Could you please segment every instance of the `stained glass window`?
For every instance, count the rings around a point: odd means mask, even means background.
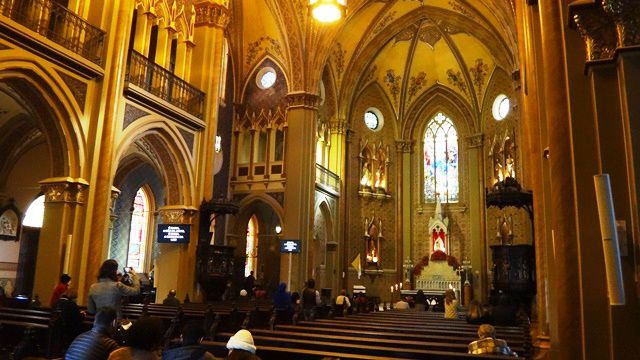
[[[138,272],[144,272],[145,261],[147,246],[147,234],[149,226],[149,218],[150,208],[148,196],[144,188],[140,188],[137,192],[134,200],[130,231],[128,252],[127,263],[127,267],[131,267]]]
[[[250,218],[247,226],[246,245],[246,256],[245,273],[245,277],[249,275],[251,271],[257,271],[257,260],[258,238],[258,222],[255,215]]]
[[[459,191],[458,172],[458,141],[457,132],[450,118],[439,112],[428,124],[424,137],[424,194],[426,202],[436,202],[436,196],[440,196],[440,201],[445,203],[458,202]]]

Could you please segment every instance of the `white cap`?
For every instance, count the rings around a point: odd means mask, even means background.
[[[250,332],[243,329],[238,331],[235,335],[231,337],[227,343],[226,347],[230,350],[234,349],[247,351],[255,355],[256,349],[254,343],[253,338]]]
[[[244,297],[248,295],[247,291],[244,289],[243,288],[240,292],[240,296]]]

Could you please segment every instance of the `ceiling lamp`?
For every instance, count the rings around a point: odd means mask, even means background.
[[[338,20],[345,14],[346,10],[346,0],[309,0],[309,4],[311,12],[314,18],[319,21],[325,23],[330,23],[334,22]]]

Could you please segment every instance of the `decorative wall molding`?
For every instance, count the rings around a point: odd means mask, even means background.
[[[60,177],[46,179],[39,182],[41,190],[45,196],[45,203],[70,203],[85,204],[89,185],[87,181],[81,178]]]
[[[194,215],[198,212],[197,208],[191,206],[179,205],[172,205],[168,206],[165,206],[159,209],[158,212],[161,218],[163,223],[168,224],[192,224],[194,219]]]
[[[284,207],[284,196],[285,196],[284,192],[267,192],[267,194],[273,198],[283,207]]]
[[[480,133],[476,134],[474,134],[464,138],[466,144],[468,148],[478,148],[483,146],[483,144],[484,134]]]
[[[63,81],[69,88],[74,98],[78,104],[81,110],[84,112],[85,105],[86,101],[87,83],[84,82],[62,72],[58,71],[59,75]]]
[[[149,115],[149,113],[135,106],[131,105],[127,103],[125,107],[125,113],[123,123],[123,130],[125,129],[132,123],[136,120],[142,117]]]
[[[396,140],[395,142],[396,150],[397,152],[402,153],[413,153],[415,141],[411,140]]]
[[[288,94],[287,94],[286,98],[288,106],[288,109],[300,108],[304,108],[313,110],[317,110],[320,102],[320,97],[316,94],[305,92],[293,92]]]
[[[573,15],[573,20],[586,45],[587,55],[587,61],[611,59],[613,57],[617,44],[616,25],[612,18],[599,6],[586,6],[574,6],[570,8]]]
[[[347,133],[346,132],[348,128],[348,123],[344,120],[334,120],[336,121],[331,121],[329,122],[330,132],[333,134],[338,134],[342,135]]]
[[[228,8],[220,4],[205,2],[200,2],[195,5],[195,26],[211,26],[225,29],[229,24],[232,17]]]
[[[188,131],[181,128],[177,128],[184,139],[188,147],[191,154],[193,154],[193,148],[195,136],[196,135],[192,132]]]

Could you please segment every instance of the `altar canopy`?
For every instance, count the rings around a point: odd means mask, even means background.
[[[438,195],[436,198],[436,206],[434,214],[429,220],[428,228],[431,235],[431,239],[430,254],[437,251],[440,251],[446,254],[450,253],[449,252],[448,225],[449,221],[448,217],[443,217],[441,203]]]

